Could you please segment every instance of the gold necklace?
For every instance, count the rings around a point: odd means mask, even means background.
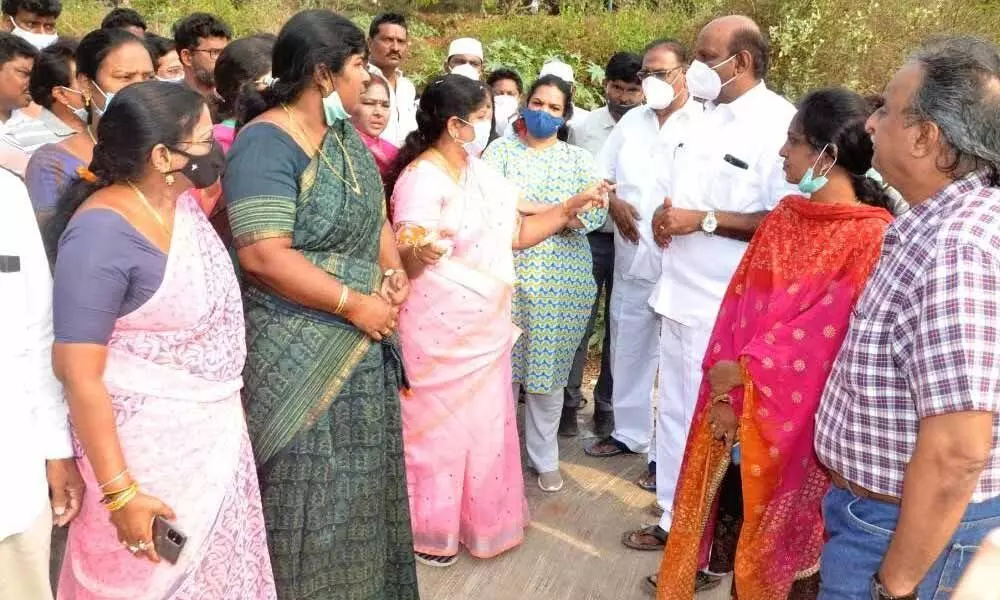
[[[461,179],[461,171],[455,168],[443,153],[435,147],[431,146],[429,149],[433,156],[437,157],[440,160],[431,162],[442,162],[443,166],[450,176],[457,184]]]
[[[338,135],[331,128],[329,132],[337,142],[341,150],[350,173],[353,184],[345,178],[335,169],[330,161],[323,152],[311,142],[300,125],[294,117],[290,109],[286,104],[282,104],[290,123],[295,129],[297,134],[302,140],[315,154],[319,155],[331,173],[339,179],[357,195],[361,196],[361,189],[352,162],[344,144]]]
[[[168,227],[158,211],[152,207],[141,190],[133,183],[130,181],[126,183],[134,192],[142,204],[164,230],[169,240],[172,236],[171,228]]]

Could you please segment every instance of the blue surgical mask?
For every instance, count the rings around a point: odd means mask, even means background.
[[[537,139],[546,139],[556,134],[565,122],[563,118],[554,116],[545,111],[525,108],[522,112],[522,116],[528,132],[531,136]]]
[[[100,87],[96,82],[92,82],[96,90],[103,96],[105,101],[103,109],[99,107],[91,100],[91,105],[93,108],[94,113],[96,117],[102,117],[106,112],[115,94],[116,93],[108,93],[104,91]]]
[[[328,126],[332,126],[338,122],[348,119],[350,116],[344,107],[340,97],[335,89],[332,93],[322,99],[323,104],[325,119]]]
[[[798,189],[805,194],[814,194],[824,187],[828,182],[826,175],[830,172],[836,163],[836,161],[827,168],[823,173],[818,176],[815,175],[815,169],[820,159],[824,154],[829,145],[828,143],[821,151],[815,162],[805,173],[798,184]]]

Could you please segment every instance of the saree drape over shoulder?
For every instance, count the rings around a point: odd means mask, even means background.
[[[87,487],[81,512],[71,525],[58,591],[60,600],[181,600],[210,598],[224,600],[272,600],[276,594],[267,549],[258,483],[239,394],[246,350],[239,288],[227,253],[192,195],[184,194],[178,201],[170,250],[162,284],[148,302],[117,320],[108,348],[104,380],[111,397],[118,437],[130,472],[145,491],[170,505],[177,515],[176,526],[189,537],[176,565],[137,559],[122,546],[104,508],[94,472],[86,455],[78,462]]]
[[[431,162],[419,159],[400,176],[393,195],[392,212],[396,230],[416,225],[454,242],[453,252],[412,280],[410,296],[400,312],[399,327],[410,390],[402,399],[403,426],[410,502],[416,551],[442,556],[457,555],[460,545],[479,558],[493,557],[523,542],[527,518],[511,374],[511,353],[517,330],[511,320],[512,285],[514,277],[512,244],[517,222],[517,190],[490,167],[473,158],[459,183]]]
[[[816,574],[823,540],[821,500],[830,483],[813,450],[814,418],[825,383],[846,331],[850,314],[878,258],[885,229],[892,217],[882,209],[858,205],[825,205],[794,196],[785,198],[760,226],[735,273],[722,304],[704,362],[705,372],[719,361],[738,361],[743,367],[744,387],[732,392],[740,426],[743,523],[737,547],[735,573],[737,594],[741,600],[786,600],[795,581]],[[657,600],[694,598],[695,573],[708,562],[719,485],[731,459],[723,443],[713,439],[707,417],[711,402],[708,386],[704,381],[687,445],[674,508],[674,520],[658,579]]]
[[[375,343],[344,319],[296,304],[249,278],[244,287],[248,348],[245,396],[249,429],[259,469],[268,540],[280,599],[293,600],[410,600],[418,597],[406,492],[398,393],[403,380],[396,342]],[[286,132],[269,123],[249,125],[237,138],[229,154],[230,164],[223,184],[236,247],[243,247],[269,237],[286,237],[306,259],[361,295],[378,291],[383,276],[378,262],[380,233],[386,216],[382,185],[373,160],[351,125],[341,122],[330,128],[317,155],[307,157]],[[352,166],[360,186],[360,194],[352,190]]]

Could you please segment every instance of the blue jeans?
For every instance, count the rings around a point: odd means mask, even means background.
[[[856,600],[870,598],[870,578],[880,566],[898,521],[900,508],[895,505],[858,497],[851,492],[832,485],[823,502],[823,513],[827,537],[821,558],[821,585],[819,600]],[[970,504],[955,534],[919,586],[918,595],[921,600],[947,600],[984,537],[993,529],[1000,527],[1000,497],[978,504]]]

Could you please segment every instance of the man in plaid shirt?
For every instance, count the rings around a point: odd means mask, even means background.
[[[834,483],[823,504],[828,538],[821,561],[822,599],[947,597],[988,531],[1000,526],[1000,321],[1000,56],[993,45],[975,39],[953,38],[934,42],[921,49],[896,73],[886,90],[886,103],[867,123],[875,148],[874,165],[888,183],[900,191],[912,208],[887,231],[880,262],[853,314],[850,330],[833,369],[817,416],[816,451],[830,471]]]

